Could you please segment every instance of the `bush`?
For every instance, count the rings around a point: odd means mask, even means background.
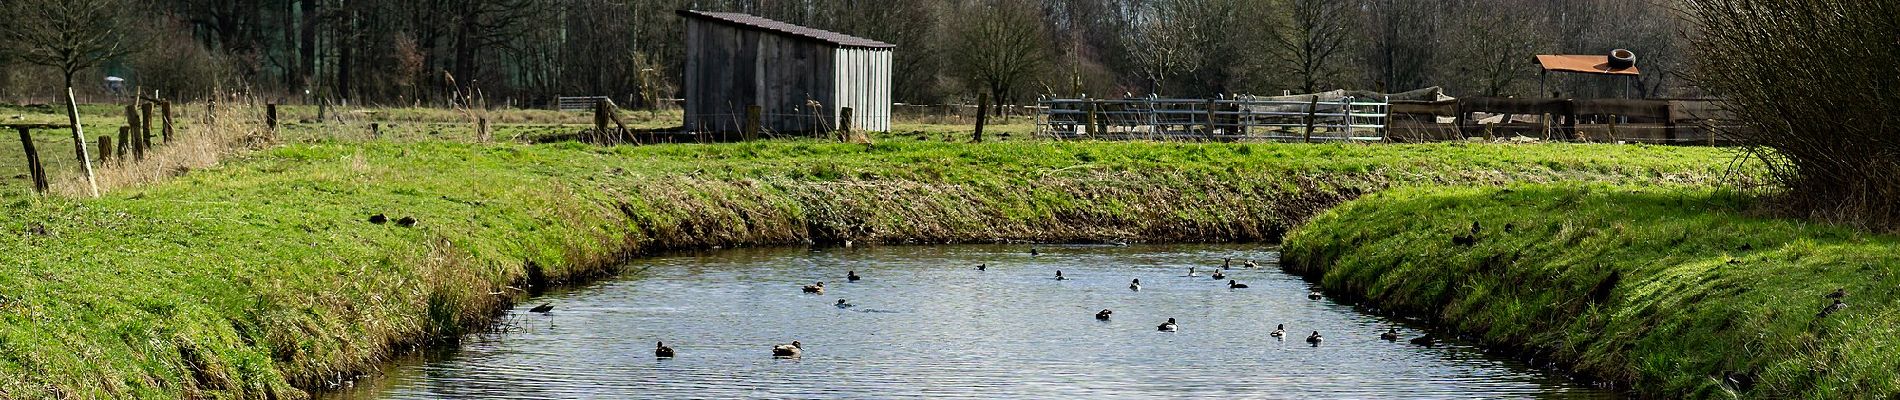
[[[1750,155],[1763,161],[1782,186],[1786,208],[1790,213],[1888,231],[1900,229],[1900,121],[1896,117],[1900,101],[1900,57],[1900,0],[1686,0],[1687,15],[1700,28],[1693,39],[1700,52],[1692,74],[1699,85],[1726,100],[1727,106],[1744,128],[1724,133],[1747,145]]]

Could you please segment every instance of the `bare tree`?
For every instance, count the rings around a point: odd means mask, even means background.
[[[73,86],[74,76],[81,71],[129,53],[133,47],[125,43],[131,20],[127,17],[129,4],[120,0],[9,0],[0,11],[14,17],[12,23],[0,24],[0,43],[25,62],[58,68],[63,75],[68,104],[68,114],[77,154],[92,196],[98,196],[98,189],[79,118]]]
[[[990,94],[995,105],[991,112],[1000,115],[1001,103],[1010,99],[1014,89],[1022,85],[1027,78],[1034,76],[1043,68],[1048,49],[1040,12],[1032,2],[1025,0],[978,0],[966,5],[966,9],[950,28],[953,36],[953,53],[946,56],[958,66],[957,70],[970,84],[977,85]]]
[[[1349,3],[1337,0],[1288,0],[1286,5],[1289,10],[1287,24],[1275,30],[1272,37],[1280,52],[1288,62],[1288,72],[1295,76],[1302,91],[1309,93],[1315,92],[1336,74],[1338,69],[1334,64],[1335,57],[1341,55],[1352,35],[1349,26],[1352,20],[1347,14]]]
[[[1128,22],[1125,47],[1129,58],[1148,82],[1148,93],[1158,94],[1167,77],[1197,68],[1203,59],[1198,43],[1204,41],[1198,36],[1211,33],[1192,23],[1197,21],[1188,14],[1188,0],[1149,0],[1136,5]]]

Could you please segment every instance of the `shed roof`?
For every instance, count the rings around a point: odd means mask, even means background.
[[[763,30],[825,42],[840,46],[887,49],[897,47],[892,44],[870,39],[862,38],[844,34],[797,25],[742,13],[714,12],[690,10],[677,10],[678,15],[691,18],[698,18],[730,24],[745,28]]]
[[[1536,55],[1534,61],[1546,71],[1552,71],[1612,75],[1640,75],[1638,68],[1634,66],[1622,69],[1610,69],[1609,64],[1609,57],[1605,55]]]

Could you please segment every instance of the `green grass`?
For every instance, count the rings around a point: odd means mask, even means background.
[[[312,137],[156,184],[83,200],[8,195],[0,225],[0,398],[231,397],[291,396],[374,366],[396,349],[482,327],[537,267],[555,281],[593,274],[630,254],[676,248],[840,242],[883,243],[1133,239],[1143,241],[1271,240],[1306,217],[1363,193],[1395,186],[1579,180],[1620,184],[1707,184],[1720,176],[1730,155],[1717,149],[1588,145],[1352,145],[1011,142],[975,145],[891,138],[873,145],[780,141],[709,145],[626,146],[475,144],[431,140],[363,142]],[[417,217],[422,222],[412,229],[363,222],[372,213]]]
[[[1874,235],[1848,228],[1751,215],[1749,197],[1703,188],[1560,184],[1478,188],[1406,188],[1367,196],[1324,213],[1286,237],[1284,249],[1289,268],[1319,279],[1327,289],[1379,308],[1424,316],[1490,345],[1521,350],[1539,360],[1556,360],[1577,370],[1657,397],[1842,398],[1891,398],[1900,394],[1899,312],[1893,310],[1900,293],[1900,238]],[[1829,302],[1822,296],[1840,287],[1849,291],[1847,311],[1821,319],[1815,315]],[[1476,245],[1455,245],[1453,236],[1468,233],[1473,221],[1483,224]],[[1752,385],[1723,384],[1730,375],[1749,377]]]

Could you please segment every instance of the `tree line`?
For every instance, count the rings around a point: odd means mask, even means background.
[[[982,92],[1007,102],[1027,102],[1039,95],[1114,97],[1150,95],[1192,97],[1352,89],[1394,92],[1438,85],[1454,96],[1576,96],[1680,97],[1698,94],[1674,74],[1686,62],[1684,24],[1667,0],[508,0],[11,0],[0,24],[0,98],[46,97],[69,72],[82,92],[100,93],[105,75],[125,78],[128,86],[182,98],[202,97],[218,89],[302,102],[323,99],[369,104],[438,104],[459,94],[478,93],[491,104],[540,105],[556,96],[605,95],[636,102],[677,95],[684,55],[680,9],[742,12],[897,44],[893,69],[895,100],[910,103],[966,102]],[[1605,54],[1615,48],[1634,49],[1646,74],[1631,84],[1598,77],[1562,77],[1539,93],[1539,74],[1530,61],[1533,54]],[[44,29],[107,30],[95,38],[114,42],[76,54],[52,54],[30,40]],[[46,23],[44,10],[85,14],[80,27]]]

